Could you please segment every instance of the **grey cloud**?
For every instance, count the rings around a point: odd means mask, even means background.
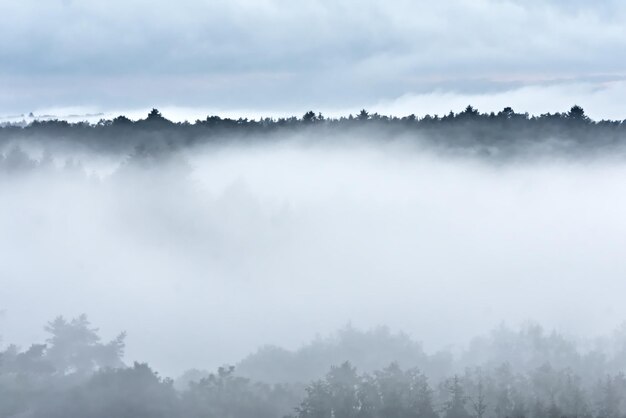
[[[30,83],[44,83],[62,105],[98,104],[108,106],[135,102],[145,106],[160,98],[157,90],[166,90],[163,95],[172,105],[221,104],[232,107],[290,105],[300,102],[312,105],[354,105],[439,89],[450,91],[462,83],[474,91],[513,74],[522,83],[532,84],[535,77],[585,77],[624,73],[624,58],[614,52],[625,48],[626,7],[615,1],[594,2],[593,8],[581,2],[531,2],[488,0],[475,1],[455,0],[442,3],[403,0],[354,2],[317,0],[296,3],[278,0],[255,2],[244,0],[207,2],[187,0],[174,4],[159,2],[38,2],[28,0],[0,4],[0,15],[10,16],[0,28],[0,81],[10,97],[0,103],[6,109],[11,99],[45,107],[45,88],[42,97],[23,98],[30,94],[27,86],[13,85],[10,80],[22,77]],[[96,94],[72,88],[74,77],[95,85]],[[129,94],[126,86],[128,78],[137,87]],[[450,85],[431,80],[444,78]],[[487,82],[465,83],[476,78]]]

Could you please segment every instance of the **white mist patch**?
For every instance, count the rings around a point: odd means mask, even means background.
[[[71,317],[86,311],[107,338],[122,330],[129,331],[127,360],[142,359],[169,375],[190,367],[208,368],[239,360],[261,344],[272,343],[294,348],[318,333],[328,333],[350,321],[361,328],[383,324],[408,332],[431,349],[462,342],[503,322],[515,324],[532,319],[567,332],[593,335],[611,330],[626,318],[623,251],[626,246],[626,168],[618,163],[521,163],[500,167],[459,159],[446,159],[403,147],[302,146],[290,143],[249,147],[202,148],[164,162],[132,162],[100,180],[74,174],[41,172],[5,175],[0,182],[0,307],[7,311],[0,321],[3,342],[26,343],[43,339],[42,324],[60,313]]]

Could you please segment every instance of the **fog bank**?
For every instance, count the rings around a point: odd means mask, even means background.
[[[474,159],[448,158],[398,145],[303,144],[292,141],[276,144],[197,147],[166,155],[135,155],[102,167],[100,156],[83,155],[73,166],[60,168],[67,154],[37,166],[4,164],[0,180],[0,307],[6,312],[0,319],[2,342],[28,343],[42,339],[41,324],[61,313],[70,317],[87,312],[106,338],[125,328],[129,335],[126,359],[139,357],[169,375],[198,365],[210,369],[225,363],[235,363],[263,343],[271,343],[295,349],[317,333],[327,333],[349,323],[365,328],[383,324],[409,333],[430,351],[452,344],[459,344],[504,322],[515,325],[531,319],[569,333],[589,336],[613,330],[626,316],[622,301],[626,236],[626,168],[618,161],[597,160],[586,163],[548,160],[491,166]]]

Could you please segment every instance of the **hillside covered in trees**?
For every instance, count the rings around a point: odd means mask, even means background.
[[[22,348],[0,339],[0,417],[85,417],[278,418],[282,417],[445,418],[625,418],[626,414],[626,328],[600,340],[582,341],[531,324],[515,331],[503,326],[473,340],[463,349],[428,352],[418,340],[382,327],[364,331],[349,326],[291,351],[278,345],[267,345],[229,365],[210,371],[201,363],[177,376],[164,377],[157,372],[158,365],[124,357],[126,333],[104,342],[85,316],[69,320],[59,316],[44,326],[48,339]],[[286,242],[285,247],[297,247],[284,237],[303,235],[298,244],[313,242],[318,235],[302,233],[302,222],[291,232],[275,227],[295,217],[287,204],[266,220],[253,194],[231,192],[205,199],[190,175],[191,165],[180,151],[198,146],[263,144],[279,141],[297,141],[303,155],[312,151],[306,144],[401,143],[449,154],[474,156],[495,160],[528,156],[590,157],[620,155],[626,143],[626,121],[591,121],[577,105],[567,112],[533,117],[506,109],[496,114],[482,114],[471,107],[456,115],[396,118],[362,112],[355,117],[332,119],[310,112],[299,118],[254,120],[211,117],[191,123],[173,123],[154,110],[144,120],[134,121],[122,117],[93,124],[52,120],[0,126],[0,177],[7,224],[30,225],[8,237],[6,248],[12,251],[19,236],[30,249],[33,235],[46,244],[40,254],[48,254],[74,226],[78,238],[86,228],[85,239],[70,241],[73,252],[86,246],[100,251],[103,232],[135,231],[138,245],[124,247],[116,234],[110,245],[143,266],[176,249],[199,263],[198,282],[205,279],[207,260],[225,260],[234,266],[256,248],[249,246],[255,231],[261,235],[259,259],[266,260],[272,248],[282,266],[292,253],[276,251],[269,243]],[[395,214],[411,213],[420,218],[416,225],[439,218],[418,211],[430,199],[423,198],[404,212],[377,212],[358,225],[359,234],[346,233],[348,246],[367,240],[381,243],[371,255],[387,251],[392,230],[394,237],[406,230],[408,242],[391,250],[409,249],[424,229],[411,230],[403,222],[380,236],[370,226],[381,219],[396,219]],[[341,212],[329,204],[330,212],[347,214],[329,229],[329,243],[336,241],[336,226],[343,226],[366,206],[361,200]],[[92,175],[101,156],[113,157],[113,169],[100,179]],[[434,177],[440,172],[427,165],[423,172],[403,171],[390,179]],[[255,160],[246,160],[209,173],[208,180],[217,178]],[[422,247],[429,248],[451,219],[444,217]],[[365,173],[387,173],[392,165],[386,159],[383,165],[366,165]],[[467,203],[457,187],[440,208],[452,207],[451,202]],[[341,270],[320,294],[338,291],[337,283],[349,270]],[[261,160],[257,173],[272,164],[286,164],[293,154],[274,160]],[[288,164],[282,174],[293,176],[297,188],[310,192]],[[318,173],[319,163],[333,154],[323,152],[313,156],[312,172]],[[164,253],[140,253],[153,241],[164,247]],[[403,208],[405,192],[422,190],[419,183],[399,189]],[[335,160],[341,166],[356,147],[347,147]],[[457,184],[469,171],[452,172],[449,184]],[[341,304],[354,297],[354,286],[345,286]],[[477,228],[472,247],[484,244],[484,231]],[[370,184],[371,176],[359,176],[347,185]],[[59,202],[57,212],[47,215],[44,202]],[[124,282],[157,274],[161,264],[149,274],[125,276]],[[289,269],[284,280],[273,283],[276,288],[294,282]],[[480,216],[493,222],[498,211],[481,212]],[[452,239],[441,244],[448,262]],[[364,254],[357,245],[353,257],[361,265]],[[101,289],[115,288],[108,273]],[[96,258],[92,265],[111,263],[110,258]],[[86,258],[79,250],[69,265]],[[304,247],[307,254],[319,252],[321,247]],[[111,290],[115,303],[123,290]],[[42,234],[42,226],[53,226],[49,235]],[[527,225],[544,225],[531,216]],[[164,295],[155,294],[159,311]],[[606,222],[611,231],[615,229],[610,216]],[[266,287],[267,274],[256,290]],[[558,218],[547,218],[546,229]],[[324,222],[313,222],[315,233]],[[332,193],[333,202],[345,193]],[[497,253],[488,248],[489,261]],[[381,269],[380,278],[392,277]],[[529,253],[524,247],[513,255]],[[317,206],[305,213],[320,213]],[[311,302],[316,316],[319,304]],[[364,196],[376,194],[368,187]],[[506,290],[505,304],[512,303]]]
[[[72,123],[54,119],[36,119],[19,123],[6,123],[0,127],[0,145],[17,145],[33,142],[45,147],[54,147],[60,144],[85,147],[92,150],[127,153],[137,147],[152,149],[170,150],[197,144],[210,144],[234,141],[257,143],[264,140],[277,140],[301,136],[309,141],[373,140],[380,141],[400,140],[448,152],[495,158],[529,154],[544,154],[555,152],[565,155],[588,155],[621,150],[626,142],[626,121],[591,120],[580,106],[574,106],[567,112],[531,116],[527,113],[518,113],[508,107],[497,113],[481,113],[470,105],[463,112],[419,117],[412,115],[403,117],[387,116],[362,110],[358,114],[337,118],[327,118],[320,113],[309,111],[301,117],[248,119],[244,118],[234,119],[211,116],[192,122],[175,123],[165,118],[157,109],[153,109],[145,119],[134,121],[122,116],[92,124],[87,122]]]
[[[623,329],[604,339],[584,344],[554,332],[545,332],[540,326],[530,324],[516,331],[503,327],[475,340],[459,355],[444,352],[426,354],[419,344],[404,334],[394,334],[383,328],[366,332],[347,327],[332,337],[317,340],[295,352],[282,350],[283,354],[269,355],[269,348],[262,349],[236,366],[223,366],[215,372],[188,371],[176,380],[161,376],[146,363],[124,364],[125,333],[110,341],[103,341],[85,315],[71,320],[59,317],[45,325],[46,342],[23,348],[8,344],[0,352],[0,417],[133,417],[229,417],[233,418],[330,417],[502,418],[507,417],[549,418],[578,417],[619,418],[626,414],[626,335]],[[274,381],[260,381],[259,368],[267,370]],[[384,366],[369,361],[367,357],[390,362]],[[358,369],[351,360],[361,365]]]

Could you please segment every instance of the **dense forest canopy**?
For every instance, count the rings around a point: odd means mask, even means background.
[[[96,329],[83,314],[71,321],[59,316],[44,327],[49,336],[45,343],[23,348],[8,344],[0,352],[0,417],[213,417],[217,418],[344,417],[488,418],[521,417],[544,418],[580,417],[618,418],[626,414],[626,335],[623,328],[603,340],[585,344],[555,332],[546,332],[539,325],[529,324],[516,331],[502,327],[476,340],[460,354],[445,352],[426,354],[418,343],[403,334],[394,334],[384,328],[362,331],[349,326],[329,338],[317,339],[295,352],[265,347],[236,366],[224,366],[213,372],[190,370],[175,380],[161,376],[146,363],[124,364],[125,333],[108,342],[102,342]]]
[[[276,139],[302,134],[314,138],[328,137],[368,138],[383,141],[402,139],[445,150],[491,157],[507,156],[531,152],[546,153],[553,150],[566,154],[591,154],[619,149],[626,142],[626,122],[611,120],[593,121],[580,106],[575,105],[568,111],[531,116],[527,113],[518,113],[508,106],[498,113],[481,113],[470,105],[463,112],[419,117],[412,115],[402,117],[381,115],[363,109],[358,114],[337,118],[328,118],[311,110],[301,117],[248,119],[244,118],[234,119],[209,116],[202,120],[175,123],[165,118],[157,109],[153,109],[146,118],[135,121],[123,116],[93,124],[86,122],[71,123],[64,120],[31,118],[30,122],[6,123],[0,128],[0,144],[16,144],[33,140],[49,145],[51,141],[60,141],[108,152],[126,152],[136,147],[173,149],[198,144],[237,140],[257,142],[264,139]]]

